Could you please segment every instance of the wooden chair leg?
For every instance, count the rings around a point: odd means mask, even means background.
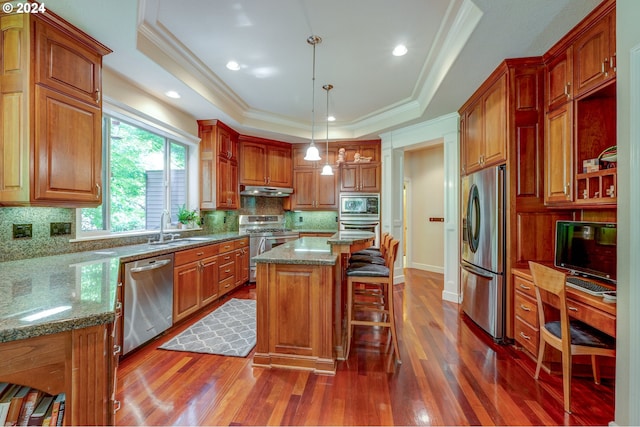
[[[568,352],[562,352],[563,387],[564,405],[564,409],[566,413],[571,413],[570,405],[571,395],[571,377],[572,373],[571,358],[571,354]]]
[[[539,375],[541,367],[544,354],[545,347],[546,341],[545,343],[544,339],[540,339],[538,356],[536,369],[535,373],[534,378],[536,381],[539,377]]]
[[[352,337],[352,313],[353,307],[352,309],[353,299],[353,291],[352,287],[353,285],[351,279],[348,279],[347,284],[347,340],[346,345],[345,360],[348,360],[350,351],[350,345]]]
[[[393,297],[393,285],[393,283],[386,284],[387,296],[386,301],[388,301],[388,311],[389,315],[390,331],[393,343],[394,350],[397,363],[401,364],[402,362],[400,356],[396,329],[394,308]]]
[[[595,384],[600,384],[600,373],[599,366],[597,361],[597,357],[594,353],[592,356],[591,354],[592,370]]]

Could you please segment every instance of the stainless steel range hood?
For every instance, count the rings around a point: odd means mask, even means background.
[[[240,185],[240,194],[247,196],[274,197],[287,197],[293,193],[293,188],[278,187],[260,186],[250,186]]]

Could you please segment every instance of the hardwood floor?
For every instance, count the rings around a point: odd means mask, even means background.
[[[193,319],[122,360],[118,372],[118,399],[123,403],[116,420],[118,425],[605,425],[614,418],[614,380],[605,378],[599,386],[588,378],[574,377],[572,383],[572,415],[563,412],[561,377],[542,373],[539,382],[533,379],[535,363],[513,347],[496,345],[468,319],[460,314],[458,305],[442,301],[443,275],[411,269],[405,269],[406,284],[395,286],[395,297],[402,364],[394,368],[378,346],[379,338],[371,328],[357,327],[349,360],[340,362],[335,376],[321,376],[306,372],[251,368],[252,353],[246,358],[239,358],[159,350],[158,346],[197,320]],[[230,296],[237,298],[255,298],[254,286],[245,286]]]

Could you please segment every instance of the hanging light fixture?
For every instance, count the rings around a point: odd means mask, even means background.
[[[315,53],[316,45],[322,42],[322,39],[318,36],[312,35],[307,38],[307,43],[313,46],[313,63],[312,86],[312,119],[311,138],[311,142],[307,150],[304,160],[311,161],[320,161],[319,151],[315,145],[314,140],[315,116]]]
[[[326,162],[322,170],[321,175],[333,175],[333,171],[331,166],[328,161],[329,157],[328,151],[329,137],[329,91],[333,89],[333,85],[327,84],[322,87],[327,93],[326,109],[327,113],[326,118]]]

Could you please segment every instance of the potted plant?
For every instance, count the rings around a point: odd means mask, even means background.
[[[190,211],[188,223],[189,223],[189,228],[193,228],[199,226],[200,224],[200,219],[198,211],[194,209],[195,210]]]
[[[186,228],[186,227],[192,219],[193,212],[187,209],[185,204],[184,204],[179,208],[177,216],[178,222],[178,227],[181,228]]]

